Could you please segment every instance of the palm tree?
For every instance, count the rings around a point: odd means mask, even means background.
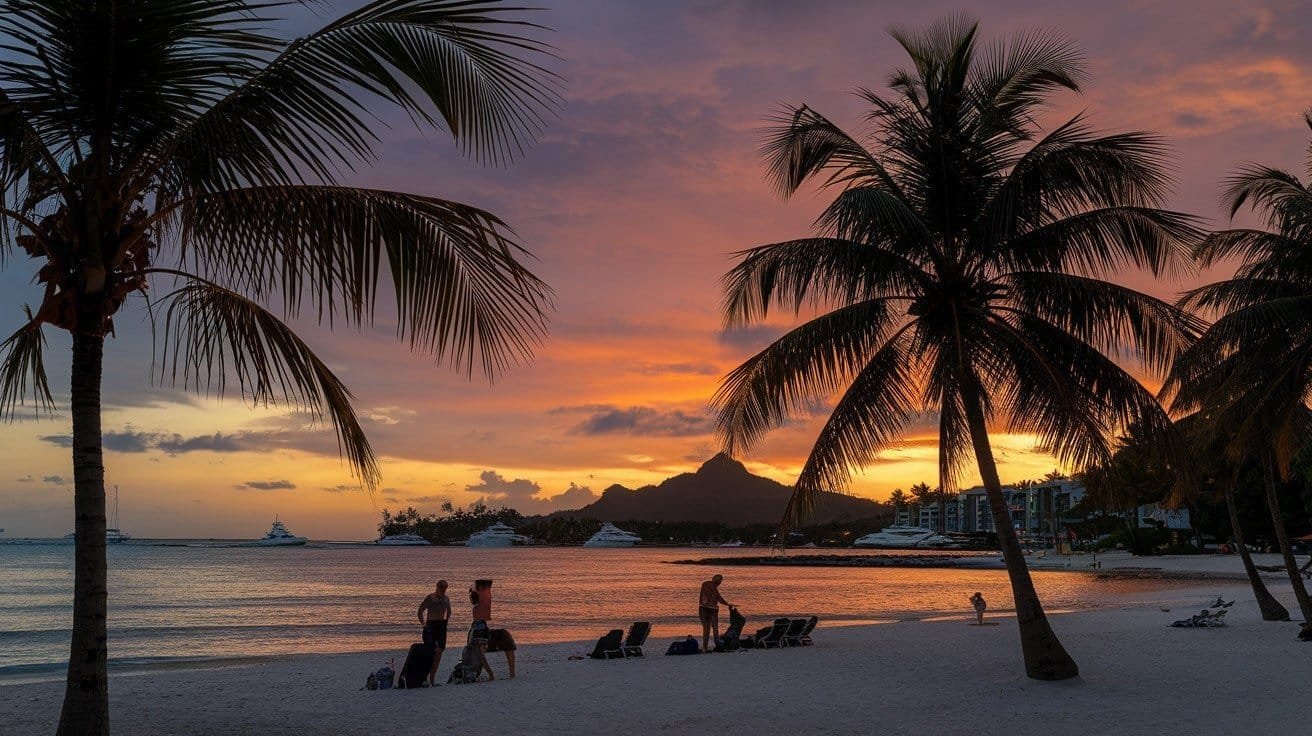
[[[1079,467],[1110,456],[1112,431],[1134,421],[1167,435],[1171,425],[1154,396],[1113,359],[1128,349],[1157,371],[1189,340],[1192,321],[1171,305],[1099,277],[1128,268],[1145,268],[1158,275],[1185,261],[1185,242],[1196,234],[1190,217],[1158,209],[1168,189],[1159,139],[1145,133],[1096,134],[1078,116],[1041,136],[1032,117],[1057,90],[1078,90],[1084,67],[1072,44],[1046,33],[1027,33],[981,51],[975,22],[960,17],[937,22],[921,33],[896,28],[890,33],[911,59],[890,77],[891,95],[861,89],[873,130],[867,146],[806,105],[789,109],[768,132],[763,148],[772,180],[786,196],[814,177],[839,192],[817,220],[817,236],[752,248],[725,278],[727,324],[737,326],[765,319],[771,308],[821,311],[728,374],[714,399],[721,437],[730,452],[750,446],[791,415],[840,393],[796,482],[783,524],[794,525],[809,514],[822,491],[846,487],[852,468],[867,465],[926,410],[938,416],[940,488],[953,488],[972,450],[987,493],[1015,598],[1026,672],[1036,679],[1073,678],[1079,671],[1049,626],[1011,524],[987,430],[993,425],[1031,434],[1060,459]]]
[[[1304,620],[1312,622],[1312,604],[1291,549],[1276,489],[1279,480],[1288,476],[1292,455],[1306,443],[1312,424],[1307,402],[1312,395],[1312,186],[1306,185],[1294,174],[1277,169],[1253,165],[1240,170],[1228,180],[1224,193],[1232,217],[1247,206],[1266,219],[1266,228],[1237,228],[1212,233],[1199,241],[1194,252],[1203,266],[1238,258],[1240,265],[1233,277],[1189,291],[1180,301],[1183,306],[1220,313],[1220,317],[1187,353],[1181,355],[1164,390],[1175,394],[1174,406],[1182,411],[1204,411],[1212,423],[1230,428],[1229,456],[1236,464],[1251,459],[1261,468],[1266,501],[1272,518],[1276,538]],[[1311,110],[1304,117],[1312,128]]]
[[[441,198],[341,185],[341,175],[374,157],[373,119],[381,105],[397,106],[419,126],[448,130],[467,152],[491,162],[506,162],[531,142],[559,101],[557,78],[542,64],[551,55],[532,25],[495,0],[376,0],[290,42],[263,33],[272,4],[231,0],[0,0],[0,257],[9,266],[19,250],[38,261],[44,300],[0,351],[0,408],[11,416],[23,402],[47,409],[53,401],[43,367],[44,325],[72,333],[71,395],[76,526],[74,622],[60,734],[107,733],[105,504],[101,436],[101,375],[105,337],[116,329],[113,318],[130,298],[150,304],[159,342],[159,379],[208,393],[234,388],[255,405],[282,402],[333,422],[346,460],[369,489],[378,481],[378,465],[341,381],[283,321],[308,310],[323,324],[367,325],[379,302],[379,288],[398,318],[398,337],[442,361],[491,376],[528,357],[543,333],[551,292],[520,263],[526,254],[495,214]],[[156,285],[169,289],[147,302],[145,296]]]

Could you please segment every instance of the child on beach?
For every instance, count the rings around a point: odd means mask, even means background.
[[[969,599],[975,611],[977,619],[977,625],[984,625],[984,614],[987,607],[986,601],[982,596],[981,592],[977,591]]]

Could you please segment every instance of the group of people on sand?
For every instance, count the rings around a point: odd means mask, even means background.
[[[515,678],[515,652],[517,647],[508,629],[491,629],[489,623],[491,616],[491,580],[479,580],[468,590],[471,609],[471,623],[467,636],[466,647],[476,656],[480,674],[485,670],[490,681],[496,677],[485,655],[490,652],[500,651],[505,653],[509,678]],[[451,602],[447,594],[448,584],[446,580],[438,580],[434,591],[426,596],[419,605],[417,615],[423,629],[422,638],[424,644],[432,647],[435,651],[427,680],[429,686],[437,686],[436,677],[447,642],[449,624],[452,614]]]
[[[486,657],[487,652],[503,651],[506,655],[509,678],[515,678],[515,643],[507,629],[491,629],[488,622],[491,618],[491,580],[479,580],[468,590],[472,610],[467,645],[475,648],[481,672],[486,671],[489,681],[495,677]],[[438,579],[434,592],[427,595],[419,605],[417,614],[423,629],[423,643],[435,648],[435,654],[428,677],[428,685],[436,685],[436,676],[447,641],[448,628],[452,613],[447,581]],[[702,627],[702,652],[708,652],[720,645],[719,612],[721,604],[731,610],[737,608],[724,598],[720,591],[724,576],[716,574],[701,584],[698,602],[698,618]],[[976,592],[970,599],[979,624],[983,623],[986,604],[981,593]]]

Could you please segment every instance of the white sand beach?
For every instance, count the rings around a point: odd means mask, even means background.
[[[362,691],[366,675],[385,657],[377,653],[300,656],[222,668],[161,670],[113,676],[111,704],[116,734],[650,734],[996,734],[1039,733],[1121,734],[1294,732],[1306,727],[1307,706],[1297,687],[1312,679],[1312,644],[1295,642],[1298,624],[1261,622],[1246,583],[1217,577],[1184,590],[1120,601],[1115,609],[1053,614],[1054,627],[1083,669],[1078,680],[1055,683],[1033,682],[1022,675],[1017,630],[1004,613],[997,627],[966,626],[966,618],[818,628],[814,647],[666,658],[662,653],[673,636],[695,631],[654,631],[646,660],[569,662],[568,656],[590,649],[590,643],[521,645],[517,679],[413,691]],[[0,734],[48,733],[57,719],[62,683],[0,684]],[[1166,625],[1195,611],[1218,594],[1237,600],[1225,629],[1171,629]],[[1124,566],[1206,570],[1224,575],[1239,563],[1234,557],[1146,558]],[[1294,610],[1288,586],[1271,576],[1272,590]],[[446,675],[459,653],[450,649],[442,668]],[[504,672],[504,657],[495,653],[490,660],[499,674]]]

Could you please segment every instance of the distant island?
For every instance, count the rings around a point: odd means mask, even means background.
[[[635,490],[616,484],[607,488],[598,500],[579,509],[555,512],[550,517],[590,518],[613,522],[632,520],[655,522],[679,522],[690,521],[720,523],[730,526],[744,526],[756,524],[778,524],[793,490],[790,486],[750,473],[743,464],[722,452],[703,463],[695,472],[677,475],[654,486],[645,486]],[[822,525],[842,521],[889,517],[889,506],[868,499],[836,493],[826,493],[812,516],[813,524]]]

